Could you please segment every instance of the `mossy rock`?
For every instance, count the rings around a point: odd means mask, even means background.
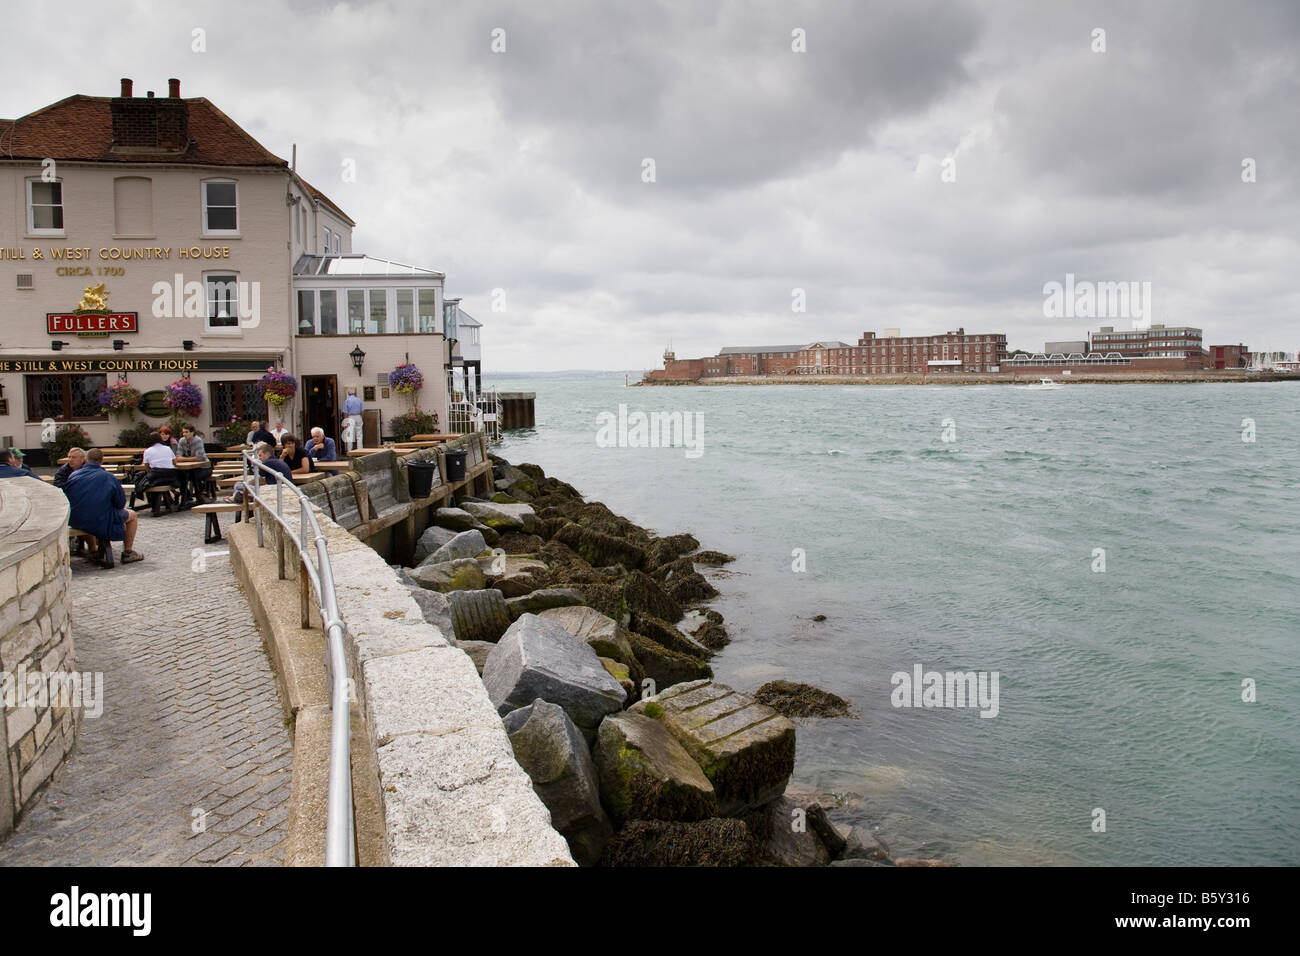
[[[777,680],[762,685],[755,693],[754,698],[786,717],[857,717],[848,701],[832,693],[827,692],[808,684]]]
[[[671,562],[682,556],[699,548],[699,541],[690,534],[678,534],[669,536],[652,539],[646,547],[646,555],[647,567],[655,568]]]
[[[711,656],[710,650],[685,635],[673,625],[661,619],[634,611],[629,624],[632,631],[641,635],[672,651],[703,660]]]
[[[678,602],[669,595],[652,578],[640,571],[632,570],[623,584],[623,599],[628,611],[643,613],[670,622],[674,622],[682,618],[682,609]]]
[[[691,822],[669,821],[631,821],[606,845],[600,865],[611,867],[662,867],[697,866],[735,867],[753,865],[759,858],[759,848],[743,820],[712,818],[707,820]]]
[[[713,673],[708,664],[696,657],[671,650],[633,631],[629,639],[634,653],[646,677],[652,679],[659,691],[676,684],[712,678]]]
[[[726,628],[722,624],[707,621],[692,632],[692,636],[700,643],[711,650],[716,651],[721,649],[731,642]]]
[[[623,713],[608,716],[601,722],[593,749],[602,803],[613,819],[697,820],[717,816],[717,803],[712,786],[691,756],[662,724],[640,714]]]
[[[624,626],[629,622],[630,614],[624,609],[621,587],[613,584],[592,582],[577,585],[583,595],[586,605],[612,618]]]
[[[502,504],[517,504],[522,503],[520,500],[504,492],[498,491],[489,499],[492,502]]]
[[[518,532],[510,532],[501,536],[497,546],[510,555],[537,555],[545,543],[543,539],[537,535]]]
[[[536,464],[528,463],[519,463],[516,467],[528,475],[535,480],[545,478],[545,474],[542,468]]]
[[[553,538],[571,548],[588,563],[594,567],[618,564],[631,568],[639,568],[645,557],[640,547],[624,539],[569,522],[553,534]]]
[[[716,588],[699,573],[693,572],[688,575],[675,574],[665,582],[665,589],[668,595],[680,604],[686,606],[717,596],[718,592]]]
[[[552,540],[546,542],[537,552],[538,557],[546,563],[550,569],[554,582],[570,585],[608,583],[606,579],[569,547],[561,542]]]
[[[691,555],[691,558],[694,562],[710,566],[719,566],[724,564],[733,562],[735,557],[724,553],[712,550],[704,550]]]

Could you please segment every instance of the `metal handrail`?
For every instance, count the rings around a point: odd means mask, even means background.
[[[338,612],[336,593],[326,540],[305,494],[292,481],[286,485],[281,474],[258,461],[247,450],[241,453],[244,464],[245,495],[251,494],[256,506],[258,547],[264,546],[262,512],[266,510],[297,545],[302,567],[316,592],[319,612],[326,636],[330,674],[332,708],[326,838],[326,866],[355,866],[350,760],[350,690],[344,646],[345,625]],[[297,534],[283,515],[283,490],[287,485],[298,498],[300,509],[300,530]],[[275,512],[271,512],[260,496],[262,471],[275,478],[276,496]],[[310,536],[317,554],[315,564],[308,559],[304,543]]]

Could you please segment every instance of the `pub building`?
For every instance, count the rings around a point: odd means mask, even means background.
[[[424,375],[417,403],[446,426],[450,375],[463,362],[446,329],[443,274],[353,252],[351,217],[204,98],[181,98],[179,80],[169,80],[168,96],[132,96],[132,81],[123,78],[119,97],[74,95],[15,120],[0,120],[0,441],[38,452],[51,423],[78,423],[98,445],[116,445],[118,432],[137,421],[159,426],[167,416],[160,390],[187,375],[204,397],[197,425],[210,442],[231,418],[280,420],[302,436],[314,425],[340,440],[340,411],[348,390],[364,401],[364,441],[370,445],[391,433],[386,423],[415,407],[412,398],[389,389],[388,373],[401,362],[414,363]],[[97,396],[107,385],[122,378],[145,395],[134,419],[102,410]],[[287,405],[268,407],[257,381],[272,366],[298,379],[298,393]]]

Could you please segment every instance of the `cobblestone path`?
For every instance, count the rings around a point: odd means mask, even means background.
[[[258,631],[231,571],[226,542],[203,546],[203,517],[187,513],[153,518],[141,512],[136,546],[146,560],[106,570],[74,557],[71,593],[77,671],[103,673],[103,714],[95,719],[82,714],[73,756],[0,849],[0,865],[282,865],[290,789],[291,739],[283,723],[276,683]],[[204,548],[203,570],[195,570],[195,547]]]

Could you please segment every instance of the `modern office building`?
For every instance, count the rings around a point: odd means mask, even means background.
[[[1147,328],[1117,331],[1112,327],[1103,327],[1090,334],[1091,351],[1102,353],[1114,352],[1126,358],[1200,358],[1203,350],[1201,329],[1188,327],[1167,327],[1161,324],[1152,324]]]

